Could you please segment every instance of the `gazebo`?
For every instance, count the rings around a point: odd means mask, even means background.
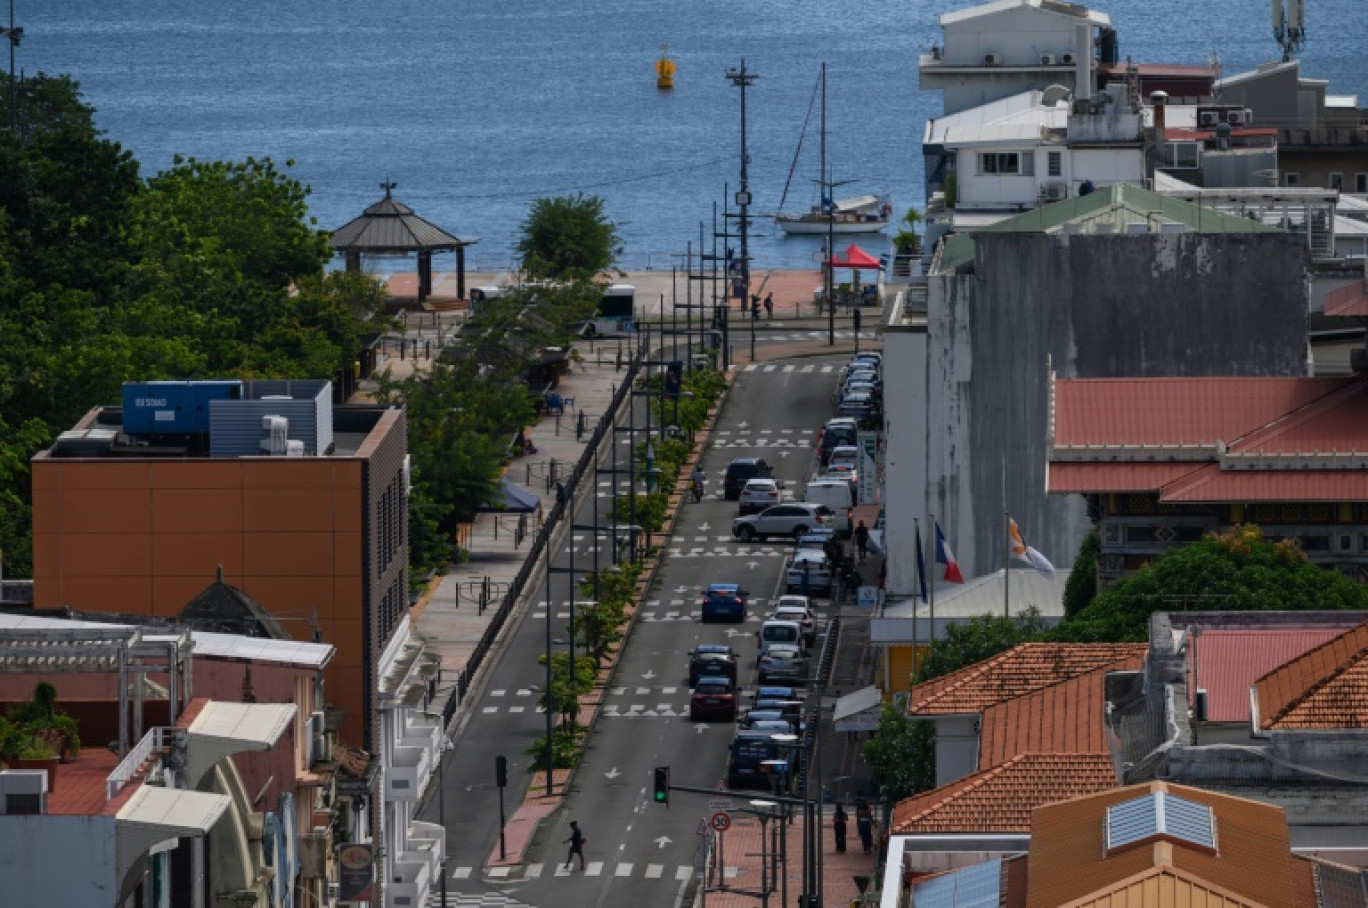
[[[365,209],[362,215],[347,223],[332,234],[331,242],[335,250],[345,256],[347,272],[360,272],[362,254],[406,254],[416,252],[418,257],[418,302],[424,302],[432,292],[432,255],[436,252],[455,251],[457,264],[457,297],[466,298],[465,275],[465,247],[477,243],[478,239],[464,240],[454,236],[416,215],[411,208],[392,198],[391,191],[398,185],[390,180],[379,185],[386,192],[383,199]]]

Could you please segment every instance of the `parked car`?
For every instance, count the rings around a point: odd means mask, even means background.
[[[776,644],[772,646],[760,657],[758,665],[758,677],[761,683],[772,681],[787,681],[796,685],[806,683],[809,671],[809,667],[807,658],[800,646]]]
[[[690,720],[697,721],[712,718],[724,719],[730,721],[735,719],[737,713],[736,686],[733,681],[723,678],[703,678],[694,686],[690,701]]]
[[[759,513],[734,519],[732,525],[732,535],[744,542],[781,535],[797,538],[807,533],[810,529],[826,525],[833,517],[831,510],[824,505],[807,503],[787,503],[773,506]]]
[[[723,644],[700,644],[690,653],[688,686],[695,687],[704,677],[723,677],[735,683],[738,681],[738,658],[731,646]]]
[[[778,733],[794,733],[795,726],[783,714],[781,710],[764,710],[751,708],[743,714],[738,724],[738,728],[744,730],[756,730],[765,729]]]
[[[824,425],[819,440],[819,456],[824,466],[836,447],[843,445],[852,445],[856,444],[859,427],[855,419],[847,417],[839,417],[828,420]]]
[[[802,602],[779,602],[766,618],[773,620],[783,620],[796,622],[801,626],[803,639],[806,646],[811,647],[816,643],[816,617],[805,596],[785,596],[780,599],[802,600]]]
[[[860,449],[854,445],[843,445],[834,449],[828,461],[827,466],[828,472],[832,465],[847,464],[853,469],[858,468]]]
[[[851,492],[852,498],[858,494],[858,473],[855,467],[849,464],[842,463],[829,465],[822,477],[826,479],[846,482]]]
[[[724,476],[724,482],[723,491],[725,500],[734,501],[739,499],[741,491],[747,481],[754,478],[773,478],[773,469],[765,460],[758,458],[741,458],[732,461],[728,466]]]
[[[842,400],[838,406],[836,411],[838,415],[854,419],[861,428],[866,429],[873,428],[877,423],[876,414],[878,410],[872,397],[866,393],[855,393]]]
[[[774,712],[790,722],[792,727],[800,733],[804,727],[803,708],[803,701],[797,698],[797,692],[790,688],[793,696],[783,699],[766,698],[757,700],[753,706],[751,711]]]
[[[701,617],[703,622],[727,620],[739,623],[745,621],[748,592],[735,583],[717,583],[709,586],[703,595],[701,606]]]
[[[805,549],[795,552],[786,570],[785,579],[787,590],[800,592],[806,595],[829,595],[832,589],[834,580],[832,567],[825,553],[810,549]]]
[[[755,478],[747,481],[741,491],[739,498],[740,515],[762,512],[765,508],[778,504],[782,501],[782,486],[775,480],[771,478]]]
[[[829,478],[823,476],[808,483],[804,493],[804,501],[823,504],[833,512],[832,530],[843,535],[849,535],[851,528],[851,510],[855,504],[855,494],[848,481],[845,477]],[[844,451],[844,447],[835,450]]]
[[[764,621],[757,634],[757,659],[761,657],[772,647],[778,645],[793,645],[801,648],[803,644],[803,630],[801,625],[798,621],[772,619]]]
[[[773,732],[766,730],[737,731],[730,745],[727,772],[727,784],[729,788],[768,788],[772,785],[767,761],[779,759],[780,745],[771,737]]]

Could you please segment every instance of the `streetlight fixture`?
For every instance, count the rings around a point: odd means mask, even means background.
[[[748,185],[748,161],[746,105],[746,88],[757,79],[758,75],[747,70],[745,58],[741,58],[740,69],[728,69],[725,77],[735,86],[740,87],[740,185],[735,195],[734,200],[739,209],[742,300],[742,312],[750,303],[750,264],[748,244],[749,223],[748,211],[752,198]],[[752,362],[754,359],[754,313],[752,313]]]
[[[774,808],[779,806],[776,802],[762,799],[756,799],[749,802],[761,824],[762,830],[762,869],[761,890],[760,894],[762,905],[767,908],[773,887],[773,881],[770,877],[767,824],[770,819],[775,818]]]

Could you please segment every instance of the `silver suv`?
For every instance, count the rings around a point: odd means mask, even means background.
[[[811,529],[826,525],[833,518],[833,512],[825,505],[802,502],[794,502],[771,506],[760,513],[734,519],[732,525],[732,535],[744,542],[775,536],[801,537]]]

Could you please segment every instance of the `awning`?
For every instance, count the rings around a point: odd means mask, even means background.
[[[839,698],[835,704],[833,717],[835,730],[839,732],[866,731],[873,731],[877,729],[882,713],[882,692],[877,686],[870,686]]]
[[[539,505],[539,498],[511,481],[506,477],[502,477],[496,496],[495,503],[478,507],[476,511],[484,513],[532,513],[536,511]]]
[[[844,253],[844,259],[838,256],[830,261],[831,268],[849,268],[857,270],[875,270],[881,267],[880,261],[863,250],[856,244],[851,244]]]
[[[116,849],[121,877],[139,859],[161,843],[184,836],[205,836],[232,803],[228,796],[204,792],[166,788],[142,784],[116,813]]]
[[[294,704],[263,704],[211,701],[203,707],[188,728],[188,759],[187,776],[191,784],[198,786],[203,777],[221,760],[235,753],[267,750],[275,744],[292,724],[297,708]]]

